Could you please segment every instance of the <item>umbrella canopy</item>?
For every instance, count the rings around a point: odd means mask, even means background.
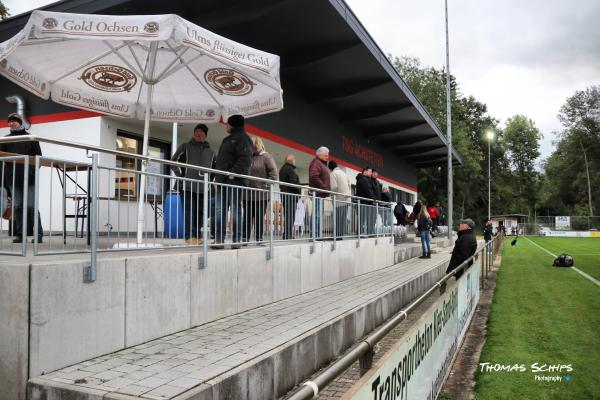
[[[235,114],[253,116],[277,111],[283,108],[282,93],[279,76],[279,57],[224,38],[174,15],[111,16],[34,11],[24,29],[12,38],[0,44],[0,74],[40,97],[65,105],[118,117],[144,119],[143,155],[147,155],[150,120],[176,122],[216,122]],[[138,200],[138,219],[137,240],[140,245],[143,239],[145,178],[144,174],[140,180]]]
[[[111,16],[34,11],[24,29],[12,38],[0,44],[0,74],[42,98],[69,106],[119,117],[145,119],[149,96],[151,105],[150,119],[155,121],[200,122],[216,122],[233,114],[252,116],[277,111],[283,108],[279,72],[279,56],[248,47],[210,32],[175,15]]]

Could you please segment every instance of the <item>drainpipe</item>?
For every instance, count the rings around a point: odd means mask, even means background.
[[[20,115],[23,121],[23,125],[25,129],[29,129],[30,125],[31,125],[27,119],[25,113],[25,101],[22,96],[18,95],[14,95],[4,98],[10,103],[16,104],[17,108],[16,112]]]

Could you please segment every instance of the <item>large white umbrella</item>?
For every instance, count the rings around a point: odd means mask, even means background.
[[[118,117],[144,119],[143,155],[147,155],[150,120],[176,122],[217,122],[234,114],[253,116],[277,111],[283,108],[282,93],[279,76],[279,57],[224,38],[174,15],[111,16],[34,11],[24,29],[10,39],[0,44],[0,74],[42,98],[66,105]],[[143,226],[143,198],[145,190],[145,180],[142,176],[138,202],[138,243],[141,243]]]

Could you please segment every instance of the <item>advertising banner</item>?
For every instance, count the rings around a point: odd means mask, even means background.
[[[480,260],[477,260],[454,286],[449,284],[446,290],[395,346],[391,349],[373,366],[372,370],[365,374],[343,398],[357,400],[393,400],[416,399],[436,399],[455,355],[469,324],[479,298]]]
[[[541,231],[541,234],[544,236],[567,237],[592,237],[593,232],[585,231],[560,231],[544,230],[546,231]]]
[[[571,225],[570,216],[556,216],[555,219],[555,228],[558,230],[567,230],[571,228]]]

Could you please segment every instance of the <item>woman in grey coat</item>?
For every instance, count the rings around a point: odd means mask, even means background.
[[[250,180],[248,190],[244,197],[243,236],[243,242],[247,242],[250,240],[253,222],[256,243],[263,241],[265,214],[269,198],[269,184],[262,182]],[[271,154],[267,153],[263,141],[258,137],[252,135],[253,154],[252,161],[249,172],[250,176],[274,180],[278,180],[278,176],[277,167],[274,159]]]

